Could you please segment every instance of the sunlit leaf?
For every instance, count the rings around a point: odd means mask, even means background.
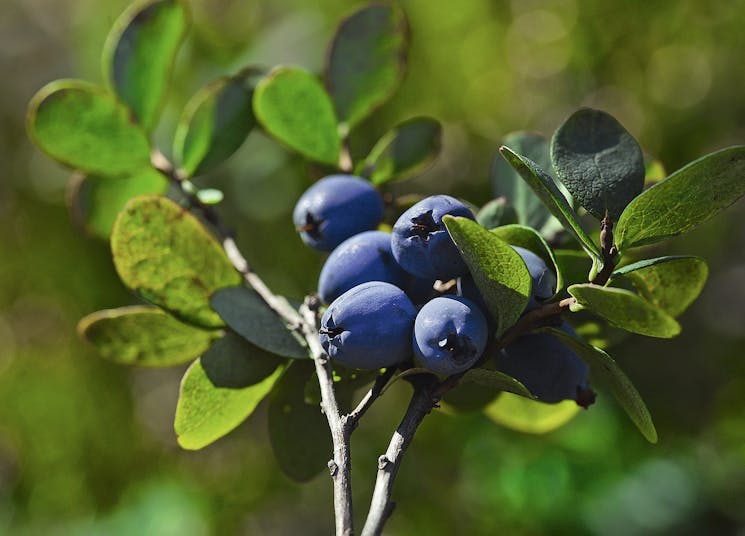
[[[238,336],[228,333],[225,337],[215,342],[209,350],[189,367],[182,380],[176,412],[174,427],[180,446],[185,449],[194,450],[203,448],[230,432],[245,420],[274,387],[286,367],[284,361],[251,345]]]
[[[530,275],[524,262],[518,253],[504,241],[472,220],[460,217],[445,216],[443,220],[450,235],[458,248],[487,304],[492,315],[498,322],[497,336],[514,324],[526,307],[531,291],[532,283]]]
[[[688,231],[704,222],[739,199],[745,192],[745,146],[735,146],[712,153],[692,162],[646,190],[631,202],[623,212],[616,227],[616,245],[621,250],[661,241]]]
[[[560,273],[562,274],[563,286],[567,286],[576,283],[583,283],[588,282],[588,275],[592,267],[592,262],[584,252],[576,250],[564,249],[554,249],[553,254]]]
[[[538,434],[544,434],[557,429],[571,420],[581,409],[574,401],[569,400],[554,404],[544,403],[507,392],[503,392],[497,399],[484,409],[484,414],[496,423],[511,429],[525,433]]]
[[[590,284],[577,284],[569,287],[568,292],[577,299],[578,303],[594,313],[604,318],[616,326],[631,332],[654,337],[669,338],[679,335],[681,328],[677,321],[665,311],[650,303],[636,294],[627,290]]]
[[[208,349],[213,340],[222,336],[220,331],[207,331],[184,324],[160,309],[148,306],[131,306],[95,312],[81,319],[78,324],[78,332],[82,338],[92,344],[103,358],[122,364],[152,367],[166,367],[189,362]]]
[[[116,219],[111,238],[111,247],[116,269],[123,282],[147,300],[171,312],[180,319],[193,324],[209,328],[218,328],[224,325],[219,316],[211,308],[209,298],[217,289],[240,284],[242,278],[231,264],[219,243],[203,226],[196,217],[170,200],[160,196],[139,196],[130,201]]]
[[[77,80],[57,80],[43,87],[30,101],[27,119],[27,129],[34,143],[50,157],[67,166],[88,173],[109,177],[119,177],[138,172],[150,165],[150,145],[146,135],[140,126],[133,122],[128,109],[102,88]]]

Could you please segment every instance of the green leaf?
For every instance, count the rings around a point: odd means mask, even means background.
[[[476,215],[476,221],[481,225],[488,229],[493,229],[499,226],[518,223],[518,216],[516,210],[505,197],[501,197],[488,202],[480,209]]]
[[[294,361],[269,398],[268,416],[269,436],[273,451],[282,471],[293,480],[301,482],[308,481],[327,467],[327,461],[332,458],[333,448],[328,430],[328,425],[319,405],[305,399],[305,384],[314,372],[314,363],[310,361]]]
[[[288,328],[284,322],[263,300],[256,292],[246,287],[237,286],[220,289],[212,295],[210,302],[213,308],[220,316],[225,323],[248,341],[265,350],[284,357],[293,358],[309,358],[309,352],[300,341],[293,331]]]
[[[650,414],[643,400],[633,384],[617,364],[607,353],[576,338],[559,329],[548,329],[551,333],[559,338],[585,361],[590,368],[592,377],[600,381],[611,393],[643,435],[651,443],[656,443],[658,438],[657,433]]]
[[[517,171],[569,233],[576,239],[583,248],[593,259],[597,270],[601,269],[603,263],[601,254],[599,249],[582,227],[577,214],[572,208],[551,177],[533,161],[516,153],[506,146],[502,146],[499,151],[509,164]]]
[[[579,412],[580,408],[574,401],[568,400],[555,404],[544,403],[507,392],[502,392],[495,401],[484,409],[485,415],[498,424],[517,431],[534,434],[544,434],[559,428],[568,422]]]
[[[167,90],[174,61],[189,24],[188,15],[183,2],[176,0],[152,0],[134,4],[118,18],[107,39],[102,58],[104,76],[113,92],[130,107],[134,115],[147,131],[151,131],[156,125]]]
[[[223,338],[215,342],[207,352],[190,366],[182,379],[174,426],[179,445],[184,449],[195,450],[205,447],[233,430],[247,418],[274,387],[286,368],[285,362],[251,345],[229,331]]]
[[[584,252],[575,250],[565,249],[555,249],[553,252],[558,269],[562,276],[563,283],[559,288],[577,283],[581,283],[588,282],[588,275],[592,267],[592,262]]]
[[[531,251],[543,259],[547,266],[553,266],[553,270],[557,278],[557,282],[556,293],[564,286],[563,278],[555,257],[551,248],[543,237],[536,231],[529,227],[513,224],[496,228],[490,231],[510,245],[522,247]]]
[[[185,108],[176,130],[174,138],[174,157],[179,167],[188,176],[203,174],[213,169],[225,161],[241,146],[256,123],[252,105],[253,94],[260,71],[256,69],[247,69],[235,76],[219,78],[201,89],[193,96]]]
[[[255,115],[266,131],[290,148],[311,159],[328,165],[337,166],[339,161],[341,144],[337,126],[337,121],[331,100],[319,80],[312,74],[299,68],[285,67],[278,67],[258,83],[254,92],[253,105]]]
[[[497,337],[515,323],[526,307],[531,291],[532,283],[530,275],[524,262],[516,251],[493,233],[483,228],[476,222],[466,218],[447,216],[442,219],[450,235],[458,248],[487,304],[493,317],[498,320]]]
[[[673,317],[677,317],[689,307],[698,296],[703,288],[708,275],[708,268],[705,261],[699,257],[687,256],[670,256],[644,260],[625,266],[615,271],[612,278],[623,276],[629,278],[634,286],[645,299],[665,311]]]
[[[517,223],[539,229],[546,224],[551,216],[551,213],[541,199],[516,170],[503,156],[500,151],[495,155],[490,172],[493,189],[496,195],[505,197],[515,207],[518,217]],[[551,164],[549,146],[545,137],[536,133],[519,131],[507,134],[502,141],[503,145],[509,147],[517,153],[536,163],[541,170],[552,170]]]
[[[144,131],[132,121],[129,110],[102,88],[77,80],[57,80],[43,87],[30,101],[27,119],[27,129],[33,142],[50,157],[67,166],[88,173],[111,177],[117,177],[132,174],[150,165],[150,144]]]
[[[221,319],[210,307],[209,298],[219,288],[238,285],[242,279],[239,273],[234,269],[217,240],[206,230],[196,217],[170,200],[160,196],[139,196],[130,201],[116,219],[111,238],[111,247],[116,269],[124,284],[152,303],[161,307],[185,322],[208,328],[218,328],[224,325]]]
[[[449,391],[443,396],[441,406],[446,413],[450,410],[455,413],[466,413],[470,412],[481,411],[493,401],[502,391],[497,391],[491,387],[480,385],[476,383],[469,383],[465,384],[461,382],[456,387]]]
[[[530,391],[518,380],[500,371],[481,368],[472,368],[465,373],[461,379],[461,383],[472,383],[492,389],[495,393],[504,391],[509,392],[525,397],[532,398]]]
[[[388,99],[399,86],[405,72],[408,41],[408,26],[402,10],[395,5],[381,4],[372,4],[357,11],[341,22],[331,44],[325,69],[326,85],[333,100],[339,119],[344,125],[344,130],[348,131]]]
[[[403,179],[426,168],[440,153],[442,128],[437,120],[426,117],[416,117],[401,123],[382,137],[374,147],[367,158],[358,167],[359,174],[369,178],[373,184],[379,185],[395,179]]]
[[[645,168],[642,151],[637,142],[614,117],[603,111],[585,108],[571,115],[555,132],[551,142],[551,159],[558,176],[575,199],[592,215],[601,220],[607,212],[612,221],[617,221],[624,208],[641,192],[644,184]]]
[[[663,310],[648,302],[636,294],[627,290],[590,284],[577,284],[569,287],[568,292],[577,299],[578,303],[620,328],[631,332],[654,337],[669,338],[679,335],[681,328],[677,321]]]
[[[207,331],[183,324],[167,313],[157,308],[148,306],[130,306],[115,309],[99,311],[86,316],[79,321],[77,329],[80,336],[94,346],[100,355],[106,359],[121,364],[151,367],[165,367],[181,364],[192,360],[208,349],[213,340],[221,336],[220,331]]]
[[[143,168],[140,172],[121,178],[112,178],[93,175],[75,175],[70,184],[70,202],[73,215],[83,226],[87,231],[94,235],[108,240],[116,217],[130,199],[138,195],[151,194],[166,194],[169,184],[167,180],[163,175],[151,168]]]
[[[616,227],[616,246],[621,250],[661,241],[686,232],[704,222],[739,199],[745,192],[745,146],[735,146],[712,153],[692,162],[646,190],[631,202],[623,212]]]

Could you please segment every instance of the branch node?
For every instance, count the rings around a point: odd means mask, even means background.
[[[391,461],[387,458],[386,454],[382,455],[378,458],[378,469],[382,471],[386,469],[391,463]]]
[[[335,477],[338,473],[338,464],[332,459],[330,459],[327,464],[330,474],[331,477]]]

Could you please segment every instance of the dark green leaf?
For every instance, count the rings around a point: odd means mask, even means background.
[[[511,166],[499,151],[494,158],[491,169],[491,180],[494,193],[499,196],[504,196],[515,207],[518,217],[517,223],[539,229],[548,222],[552,214],[538,196],[512,165]],[[545,137],[536,133],[519,131],[507,134],[502,141],[502,145],[509,147],[515,152],[536,163],[541,170],[552,170],[551,163],[549,145]]]
[[[616,270],[613,275],[614,280],[617,276],[624,276],[630,279],[634,286],[645,299],[675,317],[685,311],[701,292],[708,276],[708,268],[704,260],[698,257],[688,256],[670,256],[644,260]]]
[[[108,240],[116,217],[130,199],[138,195],[151,194],[165,194],[169,186],[168,182],[163,175],[151,168],[143,168],[141,172],[122,178],[112,178],[93,175],[87,176],[75,175],[71,182],[69,198],[73,214],[88,232],[94,235]]]
[[[338,131],[337,121],[331,100],[319,80],[312,74],[299,68],[279,67],[259,82],[254,92],[253,105],[255,115],[265,130],[292,149],[309,158],[325,164],[335,166],[339,163],[341,142]]]
[[[485,415],[498,424],[524,433],[543,434],[550,432],[562,426],[571,420],[581,408],[574,401],[568,400],[553,404],[544,403],[507,392],[502,392],[495,401],[484,409]]]
[[[699,225],[733,203],[745,193],[745,146],[734,146],[705,156],[687,165],[645,191],[630,203],[621,216],[616,227],[616,243],[620,251],[631,248],[664,240],[683,233]]]
[[[179,47],[186,33],[189,22],[185,6],[178,0],[154,0],[136,3],[121,15],[110,32],[105,46],[102,60],[105,78],[113,92],[130,107],[134,115],[147,131],[152,130],[156,125],[169,82],[172,68]]]
[[[337,114],[346,132],[390,97],[399,85],[404,73],[407,49],[408,29],[404,14],[396,5],[372,4],[361,9],[342,21],[338,28],[330,47],[325,70],[326,85],[333,99]]]
[[[116,363],[150,367],[165,367],[185,363],[196,358],[209,347],[213,340],[222,334],[218,331],[207,331],[184,324],[160,309],[148,306],[132,306],[95,312],[81,319],[78,324],[78,332],[81,337],[93,345],[101,356]]]
[[[561,274],[562,274],[563,286],[567,286],[576,283],[584,283],[589,281],[588,275],[592,267],[592,262],[583,251],[564,249],[553,249],[554,258]]]
[[[360,164],[359,171],[362,175],[369,178],[374,184],[379,185],[394,179],[403,179],[426,168],[439,153],[441,148],[441,137],[442,129],[440,123],[434,119],[426,117],[416,117],[403,122],[387,133],[380,139],[364,162]]]
[[[88,173],[111,177],[118,177],[135,173],[150,165],[150,144],[144,131],[132,121],[128,109],[102,88],[77,80],[58,80],[47,85],[38,92],[30,102],[27,120],[27,129],[34,143],[49,156],[67,166]]]
[[[276,458],[283,472],[292,479],[301,482],[308,481],[327,467],[327,461],[332,458],[333,448],[328,430],[328,425],[319,405],[305,400],[305,384],[314,372],[314,363],[310,361],[294,361],[291,366],[272,392],[269,398],[268,419],[270,441]]]
[[[466,218],[447,216],[442,219],[457,246],[486,302],[493,317],[498,320],[497,336],[514,324],[526,307],[531,291],[532,283],[530,275],[520,255],[511,247],[493,233],[483,228],[476,222]]]
[[[447,392],[442,399],[444,411],[451,410],[456,413],[461,413],[481,411],[487,406],[494,401],[501,391],[496,391],[492,387],[479,385],[475,383],[459,383],[455,388]]]
[[[543,259],[547,266],[552,267],[557,279],[557,283],[556,292],[563,287],[563,277],[555,258],[552,249],[541,235],[532,228],[520,225],[513,224],[496,228],[491,231],[510,245],[522,247],[531,251]]]
[[[248,69],[235,76],[217,79],[197,92],[188,103],[179,122],[174,139],[174,156],[179,167],[189,176],[206,173],[225,161],[241,146],[255,125],[252,103],[253,92],[257,81],[258,70]]]
[[[549,329],[550,332],[559,338],[585,361],[590,368],[592,377],[600,381],[611,393],[643,435],[651,443],[656,443],[658,438],[656,430],[646,405],[633,384],[617,364],[607,353],[580,340],[558,329]]]
[[[285,362],[251,345],[238,336],[229,332],[219,340],[200,358],[189,367],[182,380],[176,412],[174,427],[180,447],[193,450],[201,449],[227,434],[244,421],[273,388],[286,368]]]
[[[568,292],[577,299],[578,303],[592,312],[604,318],[616,326],[631,332],[654,337],[670,338],[679,334],[681,328],[677,321],[664,311],[648,302],[636,294],[627,290],[590,284],[577,284],[569,287]]]
[[[603,263],[599,248],[582,228],[577,214],[572,208],[551,177],[534,162],[516,153],[506,146],[501,146],[500,152],[510,165],[517,171],[569,233],[574,237],[588,254],[593,258],[595,269],[600,270]]]
[[[461,383],[472,383],[492,389],[495,393],[505,391],[510,392],[524,397],[533,398],[528,389],[520,382],[514,378],[500,371],[481,368],[472,368],[465,373],[461,379]]]
[[[239,273],[234,269],[220,245],[195,216],[164,197],[154,196],[139,196],[130,201],[119,215],[114,225],[111,238],[111,246],[115,267],[122,281],[149,301],[171,312],[180,319],[196,325],[211,328],[218,328],[224,325],[221,319],[210,307],[209,298],[219,288],[238,285],[242,279]]]
[[[492,229],[503,225],[514,224],[518,222],[518,216],[514,207],[509,203],[505,197],[502,197],[492,200],[485,204],[477,213],[476,218],[478,223],[488,229]]]
[[[226,324],[247,340],[259,347],[278,355],[291,358],[309,358],[308,349],[303,346],[294,332],[290,330],[280,318],[263,300],[256,292],[246,287],[237,286],[221,289],[214,293],[210,300],[212,306]]]
[[[572,114],[556,131],[551,142],[551,160],[558,176],[578,203],[599,220],[603,218],[607,212],[612,221],[617,221],[622,211],[642,190],[644,184],[645,168],[641,149],[636,141],[615,118],[603,111],[585,108]]]

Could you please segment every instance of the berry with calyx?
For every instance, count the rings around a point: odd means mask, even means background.
[[[346,291],[360,284],[371,281],[381,281],[390,283],[402,288],[407,281],[409,276],[397,263],[392,255],[390,234],[379,231],[366,231],[350,238],[341,243],[331,254],[326,261],[321,271],[318,284],[318,291],[323,303],[330,303]]]
[[[412,206],[401,215],[393,227],[392,246],[394,256],[400,265],[411,274],[423,278],[446,280],[468,273],[468,269],[441,219],[446,215],[460,216],[475,220],[471,210],[455,198],[445,195],[437,195],[426,198]]]
[[[383,211],[383,201],[378,191],[367,180],[351,175],[332,175],[321,179],[305,191],[298,201],[293,212],[293,222],[304,243],[320,251],[331,251],[342,242],[352,236],[364,231],[375,229],[382,219]]]
[[[411,340],[416,309],[403,291],[390,283],[374,281],[361,284],[349,290],[334,300],[325,312],[322,318],[319,338],[322,346],[331,358],[351,367],[368,370],[373,370],[393,365],[406,360],[411,356]]]
[[[487,320],[475,304],[465,298],[453,296],[441,296],[433,299],[423,306],[416,316],[413,341],[414,357],[417,365],[441,375],[450,375],[462,372],[473,366],[483,353],[487,343],[489,332]]]

